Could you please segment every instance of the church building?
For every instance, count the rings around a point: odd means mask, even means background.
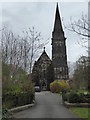
[[[67,59],[66,48],[66,39],[64,35],[64,32],[62,26],[60,15],[58,5],[57,3],[55,17],[54,28],[52,34],[52,59],[51,61],[45,50],[45,46],[44,49],[44,50],[42,54],[38,60],[36,61],[35,62],[33,69],[33,71],[37,71],[38,73],[36,74],[39,74],[39,77],[36,84],[40,85],[42,90],[44,86],[45,87],[47,91],[47,87],[49,83],[50,84],[51,83],[47,81],[47,77],[45,75],[47,71],[48,66],[51,64],[53,65],[54,75],[54,80],[63,80],[61,79],[67,80],[69,78],[68,71]]]

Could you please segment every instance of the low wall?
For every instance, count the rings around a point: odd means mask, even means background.
[[[14,113],[17,112],[22,111],[29,108],[34,106],[35,105],[35,101],[33,104],[29,104],[27,105],[21,106],[14,108],[7,110]]]
[[[65,100],[64,105],[67,107],[89,107],[90,109],[90,103],[69,103],[66,101]]]

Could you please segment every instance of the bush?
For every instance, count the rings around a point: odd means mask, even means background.
[[[86,102],[89,103],[90,103],[90,93],[85,94],[87,95],[84,94],[86,99]]]
[[[69,103],[78,103],[79,101],[79,97],[77,93],[72,91],[68,96],[68,98],[67,98]]]
[[[59,93],[61,91],[61,87],[59,85],[57,81],[55,81],[51,83],[50,86],[50,91],[53,93]]]
[[[50,84],[50,91],[54,93],[59,93],[63,91],[61,90],[65,90],[69,89],[69,85],[65,80],[61,80],[57,81],[56,80]]]
[[[60,87],[61,85],[61,90],[68,90],[70,87],[67,81],[65,80],[59,80],[58,83]]]
[[[84,103],[89,101],[87,100],[85,95],[82,93],[80,93],[79,96],[79,103]]]
[[[75,91],[71,91],[67,93],[66,92],[65,99],[65,100],[69,102],[70,103],[90,103],[90,93],[85,94],[83,93],[79,93]]]
[[[27,80],[25,84],[24,82],[24,85],[20,87],[19,86],[17,87],[16,85],[12,85],[11,87],[7,89],[8,90],[4,92],[2,97],[3,99],[2,103],[3,101],[3,105],[6,105],[8,109],[19,106],[32,103],[33,100],[35,99],[34,88],[31,82],[27,82]]]
[[[18,67],[16,68],[17,67],[13,67],[13,65],[9,65],[8,63],[8,65],[4,63],[2,63],[2,104],[6,106],[7,109],[8,107],[8,109],[22,105],[28,104],[32,103],[32,102],[35,98],[35,96],[34,87],[27,74],[24,70]],[[12,79],[11,77],[12,74]]]

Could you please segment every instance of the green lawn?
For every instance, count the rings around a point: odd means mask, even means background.
[[[90,108],[84,108],[76,107],[72,107],[74,108],[70,108],[70,110],[81,118],[88,118],[88,114],[89,116],[88,111],[90,111]]]

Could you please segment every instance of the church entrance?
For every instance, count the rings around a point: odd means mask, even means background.
[[[47,89],[47,80],[44,78],[41,82],[41,91],[46,91]]]

